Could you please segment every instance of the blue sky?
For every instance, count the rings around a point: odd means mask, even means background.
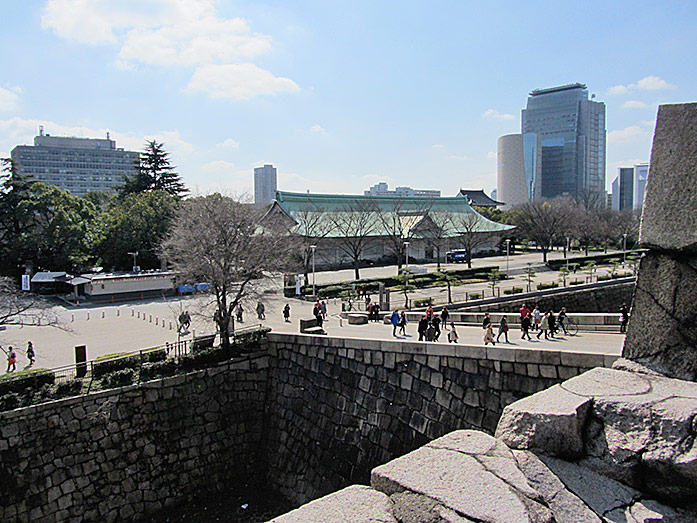
[[[697,30],[697,2],[590,1],[586,2],[534,1],[465,2],[357,1],[244,2],[197,0],[0,0],[0,154],[5,157],[16,144],[30,144],[41,123],[49,134],[100,137],[108,130],[119,146],[140,151],[146,138],[164,141],[182,177],[195,192],[251,192],[253,167],[270,162],[278,168],[280,190],[359,193],[380,181],[455,194],[459,187],[493,189],[496,184],[496,141],[499,136],[520,131],[520,114],[530,90],[581,81],[607,105],[607,177],[609,186],[619,166],[649,160],[657,104],[697,101]]]

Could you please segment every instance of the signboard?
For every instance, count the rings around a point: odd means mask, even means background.
[[[23,291],[30,291],[31,289],[30,275],[28,274],[23,274],[21,278],[21,287]]]

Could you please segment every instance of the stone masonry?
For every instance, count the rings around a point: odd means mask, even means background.
[[[638,362],[666,375],[689,380],[697,380],[697,288],[697,178],[697,103],[660,106],[657,121],[651,157],[651,164],[641,225],[640,243],[650,250],[641,261],[632,315],[623,352],[624,357]]]
[[[268,355],[237,362],[229,362],[207,370],[0,413],[0,518],[3,523],[78,521],[109,522],[134,520],[174,503],[189,500],[204,488],[213,491],[231,482],[264,476],[257,462],[263,429],[269,361]]]
[[[276,400],[269,403],[267,451],[270,481],[292,502],[301,503],[341,488],[353,482],[368,483],[372,467],[401,455],[451,431],[462,428],[478,429],[493,433],[504,406],[597,366],[610,367],[616,358],[602,355],[496,347],[471,346],[270,334],[269,342],[276,352],[270,396]]]

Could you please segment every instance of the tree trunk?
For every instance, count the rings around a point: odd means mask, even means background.
[[[451,288],[451,284],[449,280],[447,280],[446,283],[447,283],[448,295],[448,303],[451,304],[452,302]]]
[[[472,268],[472,264],[471,261],[472,257],[471,250],[468,249],[466,252],[466,256],[468,268],[470,269]]]
[[[359,280],[360,279],[359,268],[359,262],[356,258],[354,261],[355,280]]]
[[[437,270],[440,270],[441,265],[440,252],[440,247],[438,246],[436,247],[437,263]]]
[[[547,249],[542,248],[543,259],[543,263],[547,263]]]

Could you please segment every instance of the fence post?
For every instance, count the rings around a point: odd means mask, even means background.
[[[105,311],[102,311],[102,319],[106,318],[105,317]]]

